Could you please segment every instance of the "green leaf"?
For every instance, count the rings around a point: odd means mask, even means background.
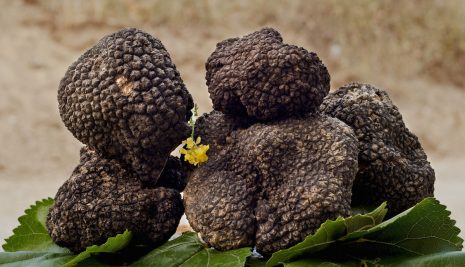
[[[156,262],[161,266],[178,266],[184,262],[196,253],[204,249],[204,245],[198,238],[196,233],[192,232],[188,232],[181,235],[181,236],[173,240],[169,241],[163,245],[152,251],[131,265],[132,266],[154,266]]]
[[[197,266],[220,267],[222,266],[227,267],[240,267],[244,266],[247,257],[251,255],[251,248],[246,247],[234,250],[226,251],[222,252],[210,248],[206,248],[202,250],[194,255],[180,266],[186,267],[191,266]]]
[[[132,236],[130,231],[126,230],[124,233],[116,235],[115,237],[111,237],[103,244],[98,246],[94,245],[89,247],[84,251],[77,255],[75,255],[69,251],[58,252],[42,251],[27,251],[5,252],[0,253],[0,265],[4,264],[8,264],[8,266],[47,266],[75,266],[81,263],[86,266],[108,266],[91,257],[100,253],[110,253],[118,251],[127,246],[131,240]]]
[[[433,267],[440,266],[461,267],[465,266],[465,252],[459,251],[454,251],[452,252],[438,253],[420,256],[414,257],[391,257],[385,260],[381,260],[380,263],[385,266],[391,266],[414,267]]]
[[[455,251],[461,250],[463,241],[458,235],[461,231],[455,226],[455,222],[449,218],[450,212],[434,198],[426,198],[412,208],[366,231],[350,235],[344,240],[353,239],[352,241],[339,243],[333,250],[342,251],[348,255],[359,258],[366,255],[375,256],[380,256],[396,254],[404,254],[412,256],[418,256],[440,252]]]
[[[216,266],[239,267],[244,266],[246,260],[252,253],[251,248],[244,248],[221,252],[208,247],[199,239],[197,234],[193,232],[186,232],[176,239],[170,241],[152,251],[132,264],[131,266],[158,266],[162,267],[175,266],[181,266],[185,267],[192,266],[199,266],[212,267]]]
[[[284,267],[299,267],[303,266],[310,267],[350,267],[369,266],[400,267],[434,267],[438,266],[459,267],[465,266],[465,252],[459,251],[455,251],[449,252],[438,253],[414,257],[406,256],[387,256],[383,259],[379,258],[369,259],[350,259],[346,261],[335,261],[320,259],[303,259],[284,264]]]
[[[432,266],[465,266],[465,253],[460,251],[463,246],[463,240],[458,237],[459,229],[455,226],[455,222],[449,218],[450,212],[434,198],[427,198],[408,210],[382,223],[387,211],[385,202],[371,213],[354,215],[347,218],[341,218],[323,223],[315,233],[291,248],[274,253],[268,262],[256,257],[250,257],[252,253],[251,248],[244,248],[222,252],[208,247],[201,241],[196,233],[188,232],[145,254],[148,249],[136,246],[122,251],[131,241],[132,235],[128,230],[108,239],[105,244],[91,246],[78,255],[74,255],[68,250],[55,245],[48,234],[45,224],[48,211],[53,202],[52,198],[37,202],[19,218],[20,224],[14,231],[14,235],[9,238],[4,246],[5,252],[0,253],[0,265],[17,266],[111,266],[127,264],[127,255],[133,255],[132,259],[145,255],[129,266],[205,266],[209,267],[216,266],[236,267],[245,266],[273,266],[279,264],[289,267],[304,266]],[[109,258],[112,263],[108,263]]]
[[[351,260],[346,261],[342,262],[337,262],[327,261],[323,259],[316,259],[311,258],[307,259],[303,259],[295,261],[288,263],[283,263],[284,267],[303,267],[301,266],[310,267],[350,267],[371,266],[375,266],[376,261],[364,261],[365,265],[363,265],[361,261]]]
[[[386,207],[388,203],[384,202],[378,207],[369,213],[363,214],[356,214],[344,219],[344,223],[347,229],[347,234],[351,234],[367,229],[371,228],[381,223],[388,211]]]
[[[70,252],[57,253],[51,252],[24,251],[17,251],[15,252],[0,252],[0,266],[19,267],[29,266],[42,267],[46,267],[61,266],[75,256]]]
[[[7,242],[2,246],[5,252],[26,251],[55,252],[67,252],[67,249],[58,246],[54,243],[49,234],[46,227],[46,220],[48,212],[53,203],[53,199],[47,198],[37,202],[24,212],[26,213],[18,219],[20,225],[13,230],[14,234],[5,240]]]
[[[460,231],[455,225],[455,221],[449,218],[450,212],[434,198],[426,198],[412,208],[382,223],[378,219],[373,227],[361,227],[366,218],[358,219],[354,216],[344,219],[339,218],[334,221],[326,221],[315,234],[308,237],[302,242],[288,249],[274,253],[266,265],[273,266],[283,262],[286,266],[356,266],[362,264],[368,266],[380,263],[387,266],[394,266],[410,260],[415,264],[430,262],[438,262],[446,258],[448,252],[461,250],[463,241],[458,235]],[[356,226],[357,230],[350,231],[350,227],[346,226],[347,234],[342,234],[340,222],[344,222]],[[376,217],[380,213],[379,208],[368,215]],[[453,254],[458,263],[464,255]],[[435,258],[429,258],[424,255],[436,254]]]
[[[335,220],[328,220],[320,226],[320,228],[312,235],[307,236],[304,241],[290,248],[278,251],[272,254],[271,258],[267,262],[266,266],[274,266],[285,262],[305,254],[305,255],[317,252],[325,249],[335,242],[339,239],[349,234],[357,233],[370,228],[380,223],[383,219],[387,212],[386,203],[382,203],[378,208],[371,212],[366,214],[359,214],[346,218],[342,218],[340,217]]]
[[[122,249],[127,246],[130,242],[132,238],[132,233],[127,230],[121,234],[117,234],[116,236],[108,238],[104,244],[100,245],[93,245],[86,248],[86,250],[77,255],[71,260],[62,266],[64,267],[74,266],[78,263],[96,254],[103,253],[109,253],[118,251]]]

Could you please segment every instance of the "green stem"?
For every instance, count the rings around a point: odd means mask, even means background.
[[[195,121],[194,117],[196,118],[198,115],[198,108],[197,104],[194,104],[193,113],[189,121],[189,123],[192,129],[191,132],[191,137],[193,140],[195,144],[194,133],[195,125]]]

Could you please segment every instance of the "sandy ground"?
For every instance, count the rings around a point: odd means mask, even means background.
[[[66,69],[85,49],[105,34],[114,31],[117,27],[104,26],[55,32],[35,21],[43,21],[41,13],[30,7],[23,6],[19,1],[9,1],[7,5],[3,2],[0,20],[2,33],[0,40],[0,225],[0,239],[6,238],[17,224],[17,219],[30,204],[39,199],[52,196],[78,163],[79,144],[64,127],[59,117],[56,98],[58,84]],[[393,100],[399,107],[409,128],[418,135],[436,172],[436,197],[452,211],[452,218],[456,219],[459,227],[465,229],[464,189],[465,185],[465,116],[463,109],[465,102],[465,89],[451,85],[433,82],[426,77],[399,78],[395,74],[357,73],[331,64],[333,58],[328,65],[332,78],[332,88],[350,81],[354,77],[387,89]],[[208,35],[205,29],[197,29],[197,34],[202,34],[203,38],[190,38],[192,29],[186,28],[174,32],[157,25],[141,25],[143,29],[158,36],[169,50],[195,100],[200,106],[200,111],[209,111],[211,107],[204,80],[204,61],[213,50],[216,42],[230,36],[240,35],[254,29],[240,29]],[[307,47],[312,45],[302,40],[302,34],[283,34],[286,41]]]

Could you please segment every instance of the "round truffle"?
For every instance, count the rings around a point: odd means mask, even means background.
[[[357,169],[357,149],[358,143],[352,129],[337,119],[316,113],[299,118],[293,118],[267,123],[256,123],[246,128],[230,126],[231,121],[227,116],[213,112],[213,114],[202,118],[196,126],[200,128],[204,125],[211,131],[216,131],[210,127],[229,125],[230,132],[223,143],[215,142],[216,146],[209,155],[209,161],[193,170],[184,194],[185,213],[194,230],[198,231],[207,243],[220,250],[225,250],[254,245],[260,253],[267,254],[294,245],[316,230],[326,219],[334,219],[339,216],[348,216],[350,212],[351,188]],[[218,140],[223,140],[223,135],[219,135]],[[217,130],[221,134],[224,128]]]
[[[122,168],[118,161],[103,158],[95,152],[86,147],[81,150],[80,163],[75,169],[72,175],[60,188],[55,198],[55,202],[50,211],[47,218],[47,227],[54,242],[59,245],[67,247],[77,253],[83,251],[87,246],[104,243],[110,237],[123,232],[127,229],[131,231],[136,239],[142,242],[157,245],[164,243],[174,234],[183,212],[183,206],[180,193],[176,190],[162,187],[151,189],[145,189],[141,182],[135,175]]]
[[[117,159],[135,171],[141,180],[146,181],[158,178],[170,153],[191,132],[187,122],[191,115],[193,101],[167,51],[158,39],[142,31],[133,28],[122,30],[104,37],[69,67],[59,86],[58,97],[60,115],[66,126],[78,140],[107,157]]]
[[[299,115],[317,110],[330,88],[330,76],[326,68],[316,54],[297,46],[285,44],[277,31],[270,28],[266,28],[240,38],[233,38],[225,40],[217,44],[216,49],[207,60],[206,67],[207,72],[206,77],[208,89],[212,100],[214,109],[228,114],[239,115],[247,115],[263,121],[268,121],[283,116]]]
[[[397,108],[392,102],[386,92],[368,84],[358,83],[352,83],[342,87],[327,96],[321,106],[321,110],[325,113],[341,120],[352,127],[359,141],[359,168],[353,189],[353,205],[377,205],[384,201],[388,203],[389,217],[397,214],[411,207],[426,197],[433,196],[434,188],[435,174],[417,137],[407,129]]]

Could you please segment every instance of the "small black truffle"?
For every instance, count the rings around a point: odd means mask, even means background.
[[[207,60],[206,67],[207,72],[206,77],[208,89],[212,100],[214,109],[227,114],[240,115],[247,115],[263,121],[267,121],[283,116],[295,115],[317,110],[324,97],[328,93],[330,85],[330,77],[326,68],[315,53],[309,52],[303,48],[283,43],[281,36],[275,29],[266,28],[240,38],[231,38],[218,43],[216,49]]]
[[[353,189],[353,205],[379,205],[382,201],[387,201],[390,217],[411,207],[426,197],[433,196],[434,188],[435,174],[417,137],[407,129],[397,108],[392,102],[386,92],[368,84],[352,83],[342,87],[327,96],[321,106],[321,110],[331,116],[339,119],[352,127],[359,141],[359,168]]]
[[[151,35],[136,29],[124,29],[103,38],[70,66],[60,83],[58,93],[59,110],[64,123],[77,139],[108,158],[115,158],[134,170],[142,181],[155,180],[159,177],[169,155],[191,132],[187,122],[191,116],[193,101],[167,51],[160,41]]]
[[[136,175],[126,170],[115,160],[107,160],[85,146],[81,151],[80,163],[76,168],[71,176],[60,188],[55,198],[55,202],[47,217],[47,227],[52,238],[56,244],[70,248],[74,252],[81,252],[88,246],[95,244],[99,245],[106,242],[107,238],[123,232],[127,229],[132,232],[136,240],[149,244],[158,245],[167,241],[175,232],[180,219],[183,213],[183,206],[180,193],[176,190],[163,187],[148,189],[144,187]]]
[[[183,163],[180,158],[171,155],[168,159],[166,164],[156,184],[149,186],[162,187],[171,188],[181,192],[183,191],[187,183],[186,167]]]

